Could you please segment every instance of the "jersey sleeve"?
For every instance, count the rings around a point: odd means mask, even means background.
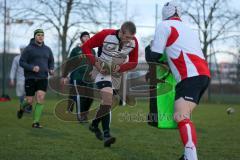
[[[49,53],[50,55],[48,61],[48,68],[49,70],[53,70],[54,68],[54,57],[51,49],[49,47]]]
[[[22,68],[24,68],[24,70],[31,71],[33,70],[34,65],[30,64],[28,64],[28,61],[30,53],[28,49],[29,48],[25,48],[22,54],[21,55],[19,63]]]
[[[136,38],[134,38],[135,43],[135,47],[129,54],[129,60],[128,62],[121,65],[120,64],[120,68],[119,72],[123,72],[133,69],[137,66],[138,62],[138,42]]]
[[[165,49],[169,34],[170,34],[169,31],[168,27],[166,26],[162,23],[160,23],[157,27],[155,31],[154,39],[151,47],[151,51],[154,52],[158,53],[163,54],[163,53]]]

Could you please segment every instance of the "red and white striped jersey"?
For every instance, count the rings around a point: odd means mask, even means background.
[[[151,48],[152,52],[155,52],[163,54],[165,52],[167,56],[169,65],[174,75],[176,80],[179,82],[184,79],[190,77],[201,75],[205,75],[210,77],[210,73],[207,62],[204,57],[197,34],[187,26],[178,18],[171,18],[173,19],[162,21],[157,27],[155,33],[154,39]]]
[[[118,30],[109,29],[105,29],[95,35],[86,42],[83,44],[82,48],[83,52],[90,60],[93,65],[95,62],[95,57],[90,50],[96,47],[102,47],[102,52],[100,58],[106,62],[110,62],[110,64],[114,57],[114,59],[123,59],[123,63],[125,59],[129,58],[129,61],[120,65],[120,71],[118,72],[124,72],[135,68],[138,62],[138,42],[136,38],[134,36],[134,39],[120,47],[120,42],[121,42],[118,36]]]

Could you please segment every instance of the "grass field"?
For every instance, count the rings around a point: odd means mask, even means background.
[[[43,129],[31,129],[32,115],[27,115],[20,120],[16,119],[17,101],[8,102],[0,103],[0,160],[50,160],[54,159],[59,160],[133,160],[177,160],[182,153],[182,145],[180,142],[178,131],[174,129],[158,129],[147,125],[146,123],[137,121],[133,118],[136,113],[147,113],[148,109],[147,102],[142,102],[134,108],[126,107],[119,107],[113,112],[112,129],[112,134],[117,137],[117,142],[110,148],[104,148],[102,142],[96,140],[94,135],[88,131],[88,124],[80,124],[76,122],[64,122],[58,119],[53,113],[56,100],[47,100],[46,106],[42,118]],[[232,105],[236,111],[234,115],[226,115],[226,109],[231,105],[215,104],[202,104],[194,111],[193,120],[197,126],[199,146],[198,149],[199,160],[240,160],[240,105]],[[129,115],[133,115],[132,119],[122,117],[123,113]]]

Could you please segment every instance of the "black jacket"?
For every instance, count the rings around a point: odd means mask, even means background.
[[[52,52],[50,48],[44,44],[42,46],[38,46],[35,42],[35,40],[33,37],[30,41],[30,43],[24,50],[21,56],[20,61],[20,66],[24,68],[24,73],[25,79],[30,79],[47,78],[49,70],[53,70],[54,68],[54,58]],[[38,73],[32,71],[34,66],[39,66],[40,69]]]

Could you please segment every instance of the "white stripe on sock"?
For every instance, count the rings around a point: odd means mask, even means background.
[[[186,142],[194,145],[192,139],[191,128],[189,124],[186,124],[187,132],[188,138],[188,142]]]
[[[193,143],[192,139],[191,126],[188,124],[186,124],[187,132],[188,140],[186,145],[185,146],[185,151],[184,156],[185,154],[185,159],[190,160],[198,160],[197,155],[195,144]]]

